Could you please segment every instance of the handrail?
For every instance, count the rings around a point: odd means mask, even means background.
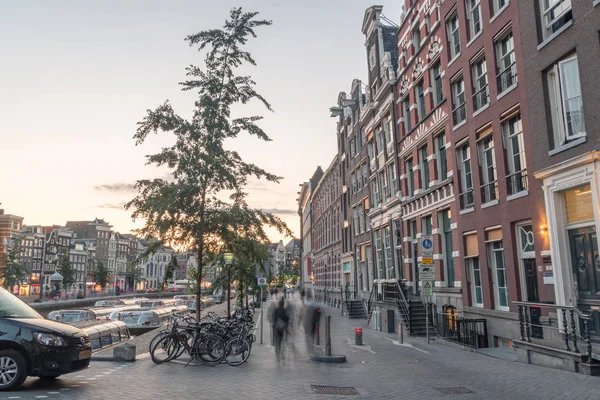
[[[560,305],[543,303],[516,301],[511,302],[516,305],[526,306],[540,308],[562,309],[571,310],[578,314],[581,318],[586,319],[592,319],[593,314],[586,314],[574,306],[564,305]]]
[[[397,291],[399,294],[397,301],[398,305],[406,315],[409,330],[410,332],[411,326],[410,305],[405,296],[401,286],[400,285],[398,281],[395,281],[395,286],[396,284]]]

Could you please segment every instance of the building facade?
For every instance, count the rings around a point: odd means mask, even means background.
[[[4,268],[6,264],[8,256],[13,249],[17,241],[21,235],[21,229],[24,218],[15,215],[5,214],[4,210],[0,208],[0,269]]]
[[[97,218],[92,221],[67,221],[67,222],[65,227],[69,229],[74,233],[76,238],[81,239],[90,239],[94,240],[96,249],[96,260],[103,263],[108,269],[109,259],[109,244],[111,236],[111,230],[112,226],[103,220],[98,218]]]
[[[70,246],[70,252],[69,256],[71,265],[74,270],[75,282],[73,290],[81,291],[83,293],[86,282],[87,276],[87,271],[89,263],[88,256],[89,258],[89,253],[84,244],[80,243],[72,243]]]
[[[540,265],[544,272],[544,283],[539,285],[549,289],[548,297],[559,305],[574,306],[585,312],[600,308],[600,263],[598,233],[600,226],[600,125],[595,114],[600,94],[600,75],[596,67],[600,52],[597,29],[600,25],[600,2],[591,0],[572,1],[559,0],[552,2],[518,2],[518,15],[522,22],[520,28],[520,42],[526,58],[522,71],[527,84],[527,98],[529,106],[528,130],[534,150],[530,159],[535,176],[543,185],[543,198],[536,203],[536,211],[540,214],[538,223],[533,225],[534,233],[545,238],[535,250],[545,252]],[[597,311],[593,335],[600,337],[600,317]]]
[[[21,261],[26,268],[30,271],[30,275],[27,280],[20,290],[20,295],[38,295],[40,292],[40,278],[42,273],[44,262],[45,234],[40,226],[22,226],[22,234],[20,242],[21,250]]]
[[[312,222],[313,218],[312,207],[312,195],[323,175],[322,167],[318,167],[309,181],[302,183],[298,199],[298,211],[300,219],[300,225],[302,254],[301,283],[302,287],[312,287],[312,278],[314,278],[312,269],[313,261],[313,239]]]

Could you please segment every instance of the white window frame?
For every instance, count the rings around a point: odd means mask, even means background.
[[[416,97],[417,107],[419,118],[419,122],[423,120],[426,114],[425,92],[424,85],[424,81],[423,79],[418,83],[417,83],[415,91]]]
[[[474,112],[484,107],[489,104],[489,84],[488,79],[486,57],[482,56],[477,59],[476,61],[471,64],[471,71],[473,90],[473,104]],[[478,104],[476,99],[480,92],[486,88],[485,103]]]
[[[362,173],[363,187],[367,187],[369,178],[369,170],[368,172],[369,167],[366,163],[364,164],[362,164],[361,170],[362,168]]]
[[[386,202],[389,197],[388,188],[387,184],[386,169],[384,168],[379,172],[378,176],[380,184],[381,200],[382,203]]]
[[[469,39],[472,40],[476,36],[480,34],[483,30],[483,25],[481,9],[481,0],[466,0],[466,10],[467,18],[469,22]],[[475,31],[476,23],[476,12],[479,18],[478,19],[479,30]]]
[[[391,197],[395,196],[398,190],[395,167],[394,163],[392,163],[388,165],[388,168],[389,189]]]
[[[387,279],[393,279],[394,269],[392,251],[390,231],[390,226],[388,225],[382,229],[383,231],[383,243],[384,247],[385,267],[386,267],[385,272]]]
[[[427,144],[426,144],[418,149],[418,158],[420,169],[421,186],[421,190],[429,190],[429,178],[430,180],[429,172],[429,168],[428,155]]]
[[[376,176],[375,179],[372,180],[373,198],[374,207],[376,207],[378,206],[380,202],[379,193],[378,180]]]
[[[376,272],[377,279],[383,279],[383,275],[385,272],[385,262],[383,249],[381,235],[381,229],[374,232],[375,237],[376,255],[376,261],[377,265]]]
[[[380,155],[384,152],[385,145],[385,139],[383,131],[381,127],[378,127],[375,135],[377,148],[377,154]]]
[[[502,82],[501,76],[508,70],[516,67],[516,57],[514,43],[514,36],[512,30],[499,37],[495,42],[496,50],[497,78]],[[519,81],[516,72],[512,78],[514,82],[510,85],[499,85],[498,92],[500,94],[514,86]],[[505,52],[502,45],[506,44],[506,50]]]
[[[493,16],[495,16],[500,12],[506,8],[509,3],[509,0],[492,0],[493,6]],[[500,1],[502,1],[505,3],[502,5],[500,5]]]
[[[508,292],[508,285],[506,273],[506,261],[504,251],[503,240],[490,242],[486,244],[488,256],[488,263],[493,272],[492,276],[494,289],[495,305],[495,309],[504,311],[508,311],[510,302]],[[500,305],[500,289],[502,288],[506,290],[506,306]],[[503,264],[501,268],[499,267],[495,256],[497,252],[502,252],[502,260]],[[500,273],[504,275],[503,279],[506,286],[500,287],[498,278]],[[501,248],[493,248],[500,243]]]
[[[450,53],[450,61],[456,58],[460,54],[461,50],[460,38],[459,29],[460,25],[458,15],[458,11],[454,11],[446,21],[446,27]],[[455,19],[456,23],[456,27],[452,28],[452,24]]]
[[[435,152],[437,159],[437,164],[438,176],[441,182],[448,178],[448,163],[446,147],[445,148],[446,140],[446,136],[444,131],[438,135],[434,137],[435,147]],[[442,149],[444,153],[445,168],[446,172],[446,177],[444,178],[442,173],[443,169],[442,164]],[[444,139],[444,143],[440,143],[442,136]]]
[[[470,149],[469,144],[465,144],[457,148],[458,159],[458,163],[460,175],[460,193],[461,195],[470,191],[474,192],[473,183],[473,173],[472,169],[471,160]],[[465,167],[468,165],[469,169],[468,173],[465,171]],[[470,187],[466,184],[469,179],[470,183]],[[469,178],[467,179],[467,174]],[[470,207],[474,205],[469,205]],[[474,199],[474,193],[473,196]]]
[[[579,71],[577,55],[559,61],[548,73],[549,90],[554,136],[554,148],[560,147],[572,140],[586,137],[585,126],[585,120],[583,110],[583,100],[582,103],[582,114],[581,118],[583,121],[584,132],[569,135],[568,121],[566,115],[566,101],[563,95],[564,91],[563,82],[561,76],[564,66],[569,63],[576,62],[578,67],[576,68],[579,84],[579,95],[582,99],[581,86],[581,81]],[[575,97],[570,98],[574,99]]]
[[[385,121],[383,127],[384,125],[385,140],[388,144],[392,142],[393,142],[392,133],[391,118],[392,117],[388,116]]]
[[[452,93],[452,101],[453,113],[462,107],[465,107],[465,113],[464,111],[465,118],[457,122],[456,125],[460,124],[466,120],[466,99],[464,79],[463,74],[455,78],[451,83]],[[462,101],[460,104],[459,102],[462,97]]]
[[[518,114],[502,122],[502,129],[504,146],[506,153],[507,165],[507,175],[508,179],[520,172],[527,170],[526,155],[524,145],[524,137],[522,129],[522,124],[521,115]],[[520,170],[516,170],[515,159],[518,159],[520,164]],[[518,148],[518,152],[515,152],[515,148],[514,141],[516,140]],[[521,191],[515,191],[509,195],[518,193]],[[526,190],[527,185],[524,185],[524,190]]]
[[[554,5],[549,5],[548,9],[545,5],[547,0],[540,0],[540,15],[543,35],[544,39],[547,39],[560,30],[560,29],[564,24],[559,27],[558,26],[555,30],[552,26],[558,22],[562,17],[572,9],[572,0],[558,0]],[[563,9],[561,13],[557,16],[551,19],[550,18],[551,12],[559,7]]]
[[[410,101],[410,94],[408,94],[405,99],[402,100],[402,106],[404,121],[405,130],[405,134],[407,134],[411,131],[412,127],[412,125],[410,111],[411,106]]]
[[[481,169],[480,177],[482,190],[493,184],[497,182],[496,162],[495,158],[494,143],[492,134],[489,134],[479,140],[477,144],[478,148],[479,162]],[[489,201],[497,200],[496,187],[494,184],[493,191],[493,198],[490,198]],[[492,175],[490,178],[490,170]]]
[[[407,184],[407,189],[408,191],[407,196],[409,197],[413,197],[414,195],[415,188],[414,187],[414,173],[413,169],[414,165],[414,161],[412,157],[405,160],[405,165]]]
[[[483,307],[483,289],[481,271],[481,265],[479,261],[479,256],[465,258],[465,262],[467,270],[470,274],[471,283],[472,303],[474,307]],[[477,270],[479,273],[479,285],[476,284],[475,273]],[[478,302],[477,297],[477,290],[479,289],[481,296],[481,302]],[[477,268],[474,267],[477,266]]]
[[[443,83],[441,75],[441,63],[437,62],[430,70],[431,75],[431,79],[433,91],[433,98],[435,106],[439,105],[443,99]],[[439,81],[440,85],[438,88],[437,83],[437,77],[439,77]],[[436,73],[436,68],[437,70],[437,76]]]

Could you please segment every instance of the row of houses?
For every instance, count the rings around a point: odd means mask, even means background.
[[[408,318],[403,303],[418,310],[417,303],[428,304],[433,315],[487,321],[486,346],[510,347],[523,336],[522,318],[532,318],[541,325],[552,325],[552,314],[540,314],[534,304],[557,304],[589,313],[600,309],[600,261],[597,232],[600,227],[600,126],[595,111],[600,99],[600,78],[595,62],[600,56],[600,1],[406,0],[400,18],[386,18],[380,5],[367,8],[362,25],[368,70],[366,80],[355,79],[330,110],[337,121],[337,150],[325,172],[320,167],[301,187],[298,200],[301,225],[303,286],[312,286],[317,296],[335,305],[351,300],[362,300],[370,314],[392,311],[398,321]],[[431,297],[425,297],[419,273],[423,261],[421,238],[432,238],[435,275]],[[600,317],[597,311],[589,330],[591,341],[600,340]],[[372,325],[377,329],[385,329],[380,319]],[[524,315],[521,302],[528,303]]]
[[[108,288],[113,289],[117,286],[122,290],[137,290],[158,289],[164,282],[165,271],[172,258],[177,257],[177,267],[174,274],[174,280],[188,280],[188,270],[196,267],[196,259],[191,252],[177,252],[169,246],[159,246],[151,256],[141,259],[152,240],[142,239],[130,234],[122,234],[114,230],[112,225],[101,219],[86,221],[68,221],[64,226],[54,225],[50,226],[30,225],[23,225],[24,218],[0,211],[0,270],[5,266],[10,252],[18,245],[20,250],[19,262],[27,268],[29,275],[18,289],[20,295],[36,295],[51,290],[51,276],[56,273],[61,261],[66,257],[75,271],[75,279],[74,290],[90,290],[95,287],[92,271],[100,261],[110,271],[112,278]],[[132,270],[132,264],[138,267],[137,280]]]

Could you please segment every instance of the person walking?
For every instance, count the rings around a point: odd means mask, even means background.
[[[277,361],[282,362],[284,358],[283,351],[283,345],[285,337],[286,332],[288,328],[289,318],[286,311],[285,307],[285,303],[283,298],[281,298],[276,309],[274,313],[274,330],[276,353]]]
[[[311,291],[310,290],[306,292],[306,298],[304,315],[303,319],[307,350],[309,354],[314,354],[315,339],[317,332],[320,319],[320,309],[317,303],[316,304],[313,300]]]

